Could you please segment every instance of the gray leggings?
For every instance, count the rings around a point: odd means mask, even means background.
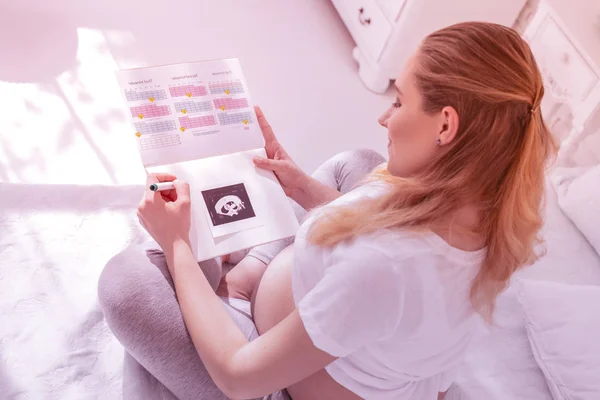
[[[202,399],[219,400],[227,398],[213,382],[203,365],[195,349],[184,323],[164,256],[155,242],[130,247],[110,260],[100,276],[98,287],[98,297],[107,322],[114,334],[126,349],[124,399]],[[374,168],[385,161],[382,156],[372,150],[359,150],[341,153],[327,161],[314,172],[313,177],[343,193],[350,191]],[[224,307],[249,341],[255,339],[258,335],[251,316],[248,301],[222,298]],[[256,247],[247,254],[268,264],[277,253],[293,242],[293,237]],[[221,265],[214,260],[199,263],[212,286],[216,288],[221,277]],[[283,390],[263,398],[270,400],[289,399],[287,392]],[[307,212],[292,202],[299,221]]]

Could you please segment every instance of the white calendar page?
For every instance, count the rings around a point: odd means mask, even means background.
[[[142,161],[145,167],[157,166],[256,149],[264,147],[264,143],[239,61],[236,58],[210,61],[178,64],[118,71],[117,77],[123,93],[132,123],[130,134],[137,142]]]

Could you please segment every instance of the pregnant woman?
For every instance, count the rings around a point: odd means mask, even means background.
[[[196,263],[189,246],[190,204],[189,186],[170,175],[149,176],[150,182],[175,180],[175,189],[166,193],[146,192],[139,206],[138,218],[157,243],[144,247],[133,247],[111,259],[99,280],[99,297],[109,325],[130,355],[178,399],[260,398],[305,400],[324,399],[435,399],[448,388],[472,335],[476,312],[491,320],[496,297],[516,270],[534,260],[544,189],[544,168],[555,147],[538,109],[544,92],[541,76],[528,45],[512,29],[489,23],[462,23],[438,31],[426,37],[395,82],[397,99],[379,119],[388,136],[388,163],[371,151],[346,152],[324,164],[311,178],[300,171],[282,149],[260,110],[256,110],[265,138],[268,159],[256,160],[257,167],[273,169],[288,195],[298,204],[297,213],[303,222],[295,238],[254,248],[220,281],[219,262]]]

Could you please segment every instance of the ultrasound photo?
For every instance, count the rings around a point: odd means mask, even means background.
[[[255,213],[245,187],[243,183],[202,191],[202,194],[206,203],[213,226],[218,226],[247,219],[255,217]]]

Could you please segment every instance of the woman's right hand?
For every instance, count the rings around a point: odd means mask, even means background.
[[[301,170],[290,157],[276,138],[272,129],[265,117],[261,109],[255,105],[255,110],[258,120],[265,142],[265,150],[268,158],[256,157],[253,160],[256,166],[260,168],[273,171],[279,181],[287,196],[295,200],[306,190],[310,177]]]

